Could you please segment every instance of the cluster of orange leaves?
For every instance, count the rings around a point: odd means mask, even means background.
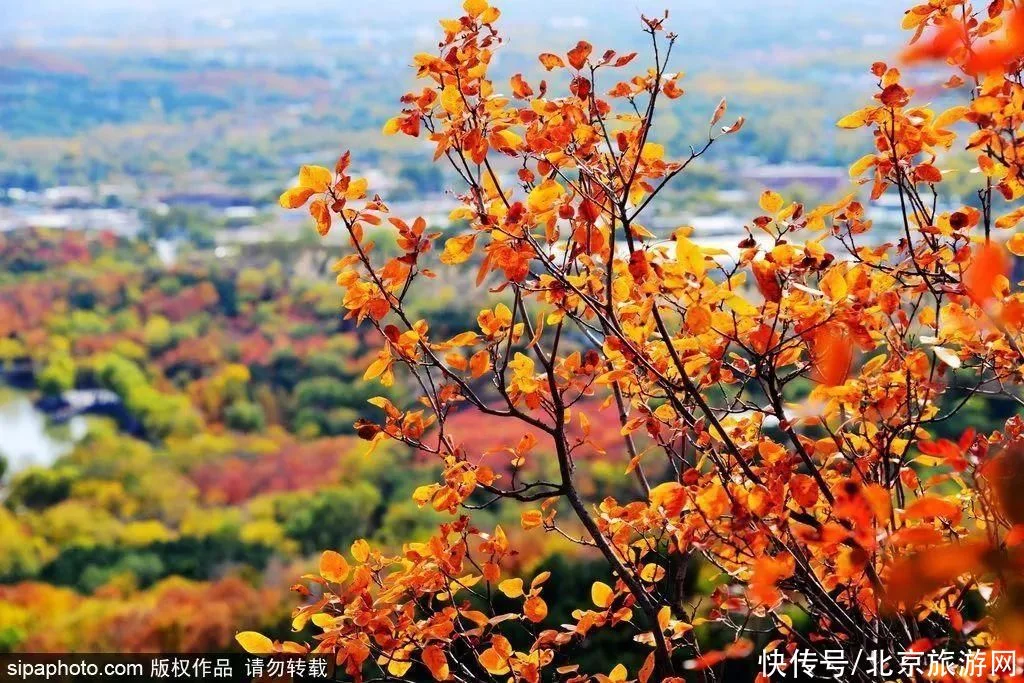
[[[453,514],[490,496],[520,502],[523,529],[574,534],[606,559],[615,584],[594,584],[591,609],[577,608],[566,625],[545,629],[544,577],[502,580],[501,562],[513,552],[503,531],[480,532],[465,516],[443,526],[436,536],[388,557],[358,541],[351,550],[355,568],[333,550],[325,553],[295,620],[320,627],[313,649],[330,653],[358,681],[371,662],[398,680],[422,664],[436,680],[475,680],[483,674],[534,682],[547,667],[566,680],[627,681],[626,667],[588,676],[559,657],[595,629],[635,622],[637,644],[650,650],[637,680],[678,680],[680,668],[703,670],[752,653],[751,619],[769,626],[774,636],[763,649],[810,647],[926,649],[949,642],[984,648],[1019,642],[1024,514],[1010,492],[1024,480],[1019,417],[991,434],[966,433],[957,443],[935,438],[934,431],[972,396],[995,394],[1013,401],[1023,366],[1024,297],[1011,288],[1011,260],[993,231],[1011,231],[1024,217],[1024,207],[995,216],[995,201],[1014,202],[1024,195],[1024,172],[1017,149],[1024,97],[1019,77],[1021,12],[999,0],[989,6],[984,20],[963,0],[938,0],[910,9],[903,24],[918,31],[906,60],[944,59],[959,70],[946,84],[952,91],[971,78],[970,103],[938,113],[920,104],[898,68],[875,63],[878,90],[871,104],[839,120],[839,128],[872,130],[875,149],[852,165],[850,175],[869,188],[867,203],[887,193],[899,195],[904,221],[897,241],[870,240],[873,224],[858,193],[810,210],[767,190],[736,254],[700,245],[684,225],[666,240],[643,227],[644,210],[661,191],[716,141],[744,124],[721,125],[725,101],[711,115],[706,143],[676,161],[652,137],[656,106],[683,96],[679,75],[665,68],[674,39],[661,17],[642,21],[656,48],[654,67],[602,90],[597,78],[631,63],[636,55],[597,54],[588,42],[538,59],[568,87],[560,96],[516,73],[504,95],[487,74],[501,38],[493,25],[501,13],[483,0],[466,0],[464,17],[442,21],[440,53],[415,55],[416,72],[427,85],[401,98],[404,108],[383,130],[428,139],[466,185],[451,219],[467,223],[465,232],[447,236],[393,216],[342,156],[334,170],[308,166],[280,202],[291,209],[306,203],[322,235],[340,218],[352,248],[336,265],[346,315],[376,327],[386,344],[365,375],[388,386],[404,376],[422,394],[409,409],[376,397],[383,419],[357,425],[365,440],[394,439],[436,456],[445,469],[441,480],[416,490],[416,501]],[[427,321],[408,318],[405,294],[434,278],[430,252],[447,267],[474,261],[478,282],[502,300],[479,312],[476,328],[438,340]],[[583,501],[573,478],[575,456],[594,448],[580,400],[598,400],[617,416],[639,497]],[[450,435],[445,422],[455,409],[473,410],[536,430],[502,445],[511,467],[499,474]],[[973,128],[965,143],[978,157],[981,205],[940,211],[928,195],[943,188],[942,155],[958,141],[957,126]],[[698,555],[730,579],[699,606],[673,593],[672,574],[689,555]],[[556,481],[537,479],[526,467],[537,444],[536,432],[551,443],[559,473]],[[703,653],[693,627],[710,623],[732,635],[731,645]],[[307,649],[247,632],[239,640],[251,651]],[[376,258],[372,236],[389,229],[401,255]],[[971,622],[962,615],[968,593],[992,608]],[[796,630],[789,610],[797,603],[813,617],[810,632]],[[490,597],[495,590],[521,603],[517,611],[496,613]],[[813,387],[801,404],[791,403],[785,388],[799,379]],[[526,645],[516,650],[506,629],[512,623]],[[1010,252],[1024,254],[1024,236],[1008,239]]]

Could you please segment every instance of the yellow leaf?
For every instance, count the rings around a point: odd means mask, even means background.
[[[309,620],[310,616],[307,612],[301,611],[292,619],[291,627],[293,631],[301,631],[305,626]]]
[[[294,209],[303,206],[315,192],[313,189],[304,187],[296,187],[288,190],[281,194],[279,200],[279,204],[282,208],[289,209]]]
[[[664,577],[665,573],[664,568],[657,564],[653,563],[648,563],[642,569],[640,575],[642,580],[649,583],[654,583],[659,581]]]
[[[370,547],[367,541],[363,539],[356,539],[351,546],[351,552],[355,560],[359,562],[366,562],[369,556],[370,551]]]
[[[299,180],[299,186],[305,188],[311,189],[315,192],[325,192],[330,185],[333,179],[333,175],[330,170],[322,166],[310,165],[304,165],[300,167]]]
[[[445,244],[444,250],[440,257],[440,261],[446,264],[453,265],[462,263],[466,261],[472,256],[475,247],[476,233],[472,234],[453,237],[447,240]]]
[[[246,652],[253,654],[268,654],[274,652],[274,646],[272,641],[265,636],[257,632],[251,631],[244,631],[235,635],[236,640]]]
[[[349,565],[343,556],[336,552],[331,550],[327,550],[322,553],[319,565],[319,570],[322,577],[328,581],[338,583],[344,582],[349,573]]]
[[[358,178],[351,181],[346,192],[346,198],[351,200],[364,198],[367,191],[368,183],[365,178]]]
[[[955,106],[948,109],[938,116],[933,123],[933,127],[940,129],[948,126],[959,121],[970,111],[968,107],[964,106]]]
[[[908,30],[919,25],[928,19],[930,15],[930,12],[924,13],[909,11],[904,16],[901,23],[901,28]],[[929,6],[925,5],[926,9]]]
[[[667,629],[671,620],[671,609],[668,605],[664,605],[659,611],[657,615],[657,619],[659,627],[663,631]]]
[[[464,346],[475,344],[478,340],[480,336],[475,332],[467,331],[458,334],[446,342],[447,346],[455,347]]]
[[[463,7],[469,16],[474,18],[479,16],[488,9],[488,3],[484,0],[465,0]]]
[[[506,597],[515,598],[522,596],[524,594],[523,587],[523,580],[520,578],[511,578],[499,583],[498,588]]]
[[[848,286],[845,274],[845,266],[837,265],[830,268],[824,277],[820,280],[820,290],[836,303],[845,299],[848,293]]]
[[[645,143],[640,157],[646,161],[654,161],[662,159],[665,151],[663,145],[655,143],[649,142]]]
[[[489,618],[481,612],[473,610],[468,610],[460,609],[459,611],[460,615],[479,626],[484,626],[489,622]]]
[[[873,154],[867,154],[862,157],[852,164],[849,169],[849,177],[854,178],[861,176],[868,168],[870,168],[876,164],[876,156]]]
[[[704,256],[700,249],[697,245],[682,234],[682,230],[676,232],[676,256],[677,260],[684,268],[688,272],[692,273],[699,278],[706,272],[707,266]]]
[[[627,680],[628,672],[626,668],[623,664],[619,663],[612,670],[609,674],[609,680],[613,683],[623,683]]]
[[[770,190],[764,190],[759,199],[759,204],[762,210],[769,214],[775,214],[783,207],[783,198],[777,193]]]
[[[332,627],[332,626],[337,620],[329,614],[320,612],[313,615],[311,619],[312,623],[318,627],[326,630]]]
[[[741,296],[737,294],[734,294],[726,299],[725,303],[732,311],[741,316],[753,316],[758,314],[759,309],[753,305]]]
[[[550,71],[555,68],[561,68],[565,66],[563,60],[557,55],[550,53],[543,53],[538,56],[540,61],[546,70]]]
[[[448,85],[443,88],[440,99],[442,106],[446,112],[454,116],[461,114],[464,108],[464,105],[461,93],[457,87],[453,85]]]
[[[405,675],[411,667],[412,663],[410,660],[395,659],[391,659],[387,668],[388,673],[399,678]]]
[[[603,582],[597,581],[592,585],[591,592],[592,602],[597,606],[603,608],[607,608],[611,605],[614,595],[613,589]]]
[[[412,495],[412,499],[421,507],[431,500],[435,492],[440,487],[436,484],[417,486]]]
[[[384,135],[392,135],[397,133],[399,129],[400,118],[396,116],[388,120],[383,127],[382,131]]]
[[[391,358],[377,358],[366,370],[363,377],[363,381],[369,381],[381,375],[388,369]]]
[[[982,114],[993,114],[999,111],[1003,108],[1003,103],[998,97],[990,96],[983,96],[975,99],[972,105],[972,109],[976,112]]]
[[[497,132],[496,134],[501,140],[504,146],[513,150],[519,147],[523,141],[522,137],[510,130],[506,129]]]
[[[548,179],[532,189],[528,196],[528,205],[531,211],[538,212],[545,212],[553,208],[554,204],[562,195],[564,188],[554,180]]]
[[[866,121],[865,110],[860,110],[841,118],[836,124],[839,128],[850,129],[855,129],[865,125]]]

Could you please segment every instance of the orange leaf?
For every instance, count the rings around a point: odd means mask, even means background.
[[[930,496],[924,496],[916,500],[907,507],[904,513],[905,519],[917,519],[944,518],[955,524],[961,519],[961,508],[956,504],[947,500]]]
[[[638,679],[639,683],[647,683],[650,679],[655,667],[655,659],[653,651],[648,656],[638,672]]]
[[[726,659],[726,654],[721,651],[713,650],[707,652],[695,659],[685,662],[685,668],[692,670],[701,670],[713,667],[717,665]]]
[[[463,7],[469,16],[474,18],[480,16],[485,11],[486,11],[489,5],[485,0],[465,0]]]
[[[1007,247],[1011,253],[1017,256],[1024,256],[1024,233],[1016,233],[1007,241]]]
[[[914,604],[921,598],[949,584],[962,574],[983,568],[982,563],[983,554],[987,549],[987,544],[979,542],[970,542],[953,546],[947,545],[931,548],[900,559],[892,566],[886,578],[887,598],[896,603]]]
[[[853,343],[845,324],[839,323],[831,323],[822,326],[813,334],[811,346],[813,364],[822,383],[828,386],[835,386],[845,382],[851,369],[853,357]]]
[[[819,495],[819,487],[816,481],[808,475],[797,474],[792,476],[790,483],[790,491],[795,501],[803,507],[812,507],[816,502]]]
[[[781,596],[777,588],[779,582],[793,575],[795,568],[795,561],[792,555],[784,553],[777,556],[766,555],[759,557],[754,561],[753,574],[749,584],[748,595],[756,605],[772,606]]]
[[[711,313],[706,307],[698,304],[693,304],[687,310],[685,316],[685,321],[687,329],[693,334],[701,334],[711,329],[712,318]]]
[[[943,542],[943,536],[939,531],[931,527],[905,527],[892,534],[889,540],[890,544],[896,546],[906,546],[911,545],[922,546],[935,545]]]
[[[524,604],[524,614],[531,622],[538,623],[545,619],[548,613],[548,608],[546,602],[538,596],[530,596]]]
[[[510,670],[505,658],[500,655],[492,646],[479,655],[479,662],[487,671],[493,675],[507,674]]]
[[[543,520],[542,513],[538,510],[524,510],[521,515],[521,524],[524,529],[530,529],[535,528],[541,525]]]
[[[973,253],[971,263],[963,276],[963,283],[969,297],[979,306],[983,306],[996,298],[995,285],[1009,273],[1009,263],[1002,248],[991,242],[975,249]]]
[[[963,45],[967,39],[962,23],[950,18],[943,17],[938,20],[937,29],[928,39],[919,41],[902,52],[901,59],[906,63],[911,64],[924,61],[943,60],[955,49]]]
[[[920,181],[928,183],[936,183],[942,181],[942,175],[940,170],[931,164],[920,164],[915,170],[916,178]]]
[[[319,199],[311,203],[310,208],[310,214],[315,220],[318,233],[322,236],[326,236],[331,228],[331,215],[326,202],[324,199]]]
[[[567,53],[568,60],[571,66],[577,70],[582,69],[585,64],[587,59],[592,51],[592,45],[585,41],[579,41],[575,47]]]
[[[559,56],[551,53],[544,53],[539,55],[539,60],[547,71],[550,71],[556,68],[562,68],[566,65]]]
[[[520,99],[524,99],[534,94],[534,92],[530,85],[523,79],[522,74],[516,73],[518,74],[513,75],[510,81],[512,89],[513,96]]]
[[[754,274],[758,289],[767,301],[778,302],[781,300],[781,289],[777,275],[778,268],[775,264],[765,260],[753,261],[751,265]]]
[[[343,556],[336,552],[331,550],[327,550],[322,553],[319,566],[320,573],[323,578],[331,582],[340,583],[346,580],[350,570],[348,563]]]
[[[996,492],[997,500],[1003,513],[1011,523],[1019,526],[1014,529],[1020,534],[1019,525],[1024,524],[1024,498],[1020,494],[1021,488],[1024,483],[1024,450],[1019,444],[1007,448],[1002,451],[986,465],[985,475]]]
[[[289,209],[294,209],[303,206],[315,192],[312,188],[304,187],[296,187],[288,190],[281,195],[279,199],[279,204],[282,208]]]
[[[480,377],[490,369],[490,358],[487,350],[480,350],[473,355],[470,359],[469,365],[472,377],[475,379]]]
[[[436,645],[429,645],[422,651],[422,660],[436,681],[442,681],[450,679],[450,671],[446,656],[443,650]]]

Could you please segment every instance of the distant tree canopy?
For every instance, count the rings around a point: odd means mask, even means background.
[[[421,165],[403,165],[398,173],[399,179],[409,183],[415,191],[416,195],[420,196],[438,193],[442,191],[444,182],[443,175],[437,166],[429,164]]]
[[[12,472],[0,475],[0,651],[220,651],[234,646],[234,633],[255,621],[279,637],[291,632],[281,567],[296,566],[319,547],[350,544],[358,536],[389,544],[428,538],[441,514],[420,511],[410,497],[419,482],[435,475],[437,467],[414,458],[410,448],[389,444],[364,457],[368,445],[351,435],[354,421],[378,410],[365,400],[379,392],[361,381],[365,356],[376,354],[380,343],[341,324],[335,287],[289,264],[322,253],[299,244],[242,250],[231,259],[196,251],[179,263],[169,265],[154,257],[146,242],[91,230],[18,230],[0,235],[0,368],[15,389],[5,388],[2,402],[39,398],[38,408],[65,416],[80,409],[77,398],[101,397],[104,407],[86,408],[87,416],[47,435],[68,450],[30,453],[41,465],[25,466],[19,456]],[[80,390],[71,407],[56,396],[71,388]]]

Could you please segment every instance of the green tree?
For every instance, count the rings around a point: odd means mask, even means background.
[[[291,494],[283,496],[276,501],[277,516],[283,525],[288,536],[298,542],[303,552],[312,553],[325,548],[346,548],[356,539],[369,535],[376,508],[382,504],[381,494],[374,488],[363,481],[353,485],[321,490],[310,496],[306,494]]]
[[[263,409],[260,405],[249,401],[241,400],[231,404],[225,412],[225,423],[230,429],[243,432],[261,432],[265,427],[265,417]]]

